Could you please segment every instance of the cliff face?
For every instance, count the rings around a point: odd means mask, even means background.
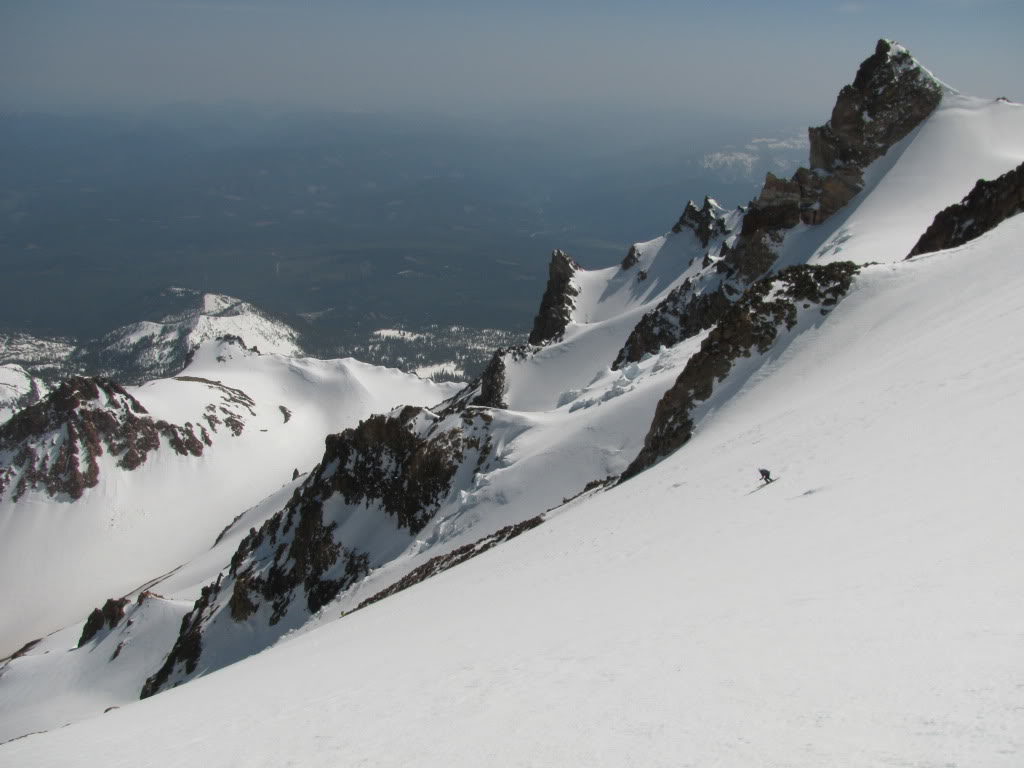
[[[809,129],[811,169],[832,172],[853,166],[862,170],[910,132],[938,106],[945,87],[917,62],[904,47],[891,40],[878,40],[875,53],[861,64],[853,82],[841,89],[828,124]]]
[[[739,360],[767,352],[783,332],[794,329],[801,314],[812,312],[827,313],[848,290],[859,267],[849,262],[837,262],[824,266],[796,265],[757,282],[734,304],[730,306],[658,404],[642,450],[622,475],[622,481],[632,477],[683,446],[692,437],[694,408],[712,396],[715,386],[729,375]]]
[[[710,334],[659,404],[642,449],[623,477],[636,474],[690,439],[694,407],[710,397],[717,382],[728,376],[739,359],[765,352],[807,312],[827,312],[847,290],[858,268],[848,263],[795,267],[755,282],[775,265],[777,244],[799,223],[817,224],[848,201],[860,189],[862,169],[921,121],[938,102],[942,89],[902,48],[881,40],[875,54],[861,65],[854,83],[841,91],[830,124],[813,130],[812,169],[801,169],[789,180],[769,174],[759,195],[746,210],[726,212],[711,198],[687,205],[668,237],[695,238],[704,256],[692,264],[691,275],[641,318],[611,365],[617,367],[711,328]],[[511,364],[538,351],[523,347],[497,351],[479,379],[433,411],[409,407],[364,420],[358,427],[327,438],[323,460],[282,510],[242,540],[226,573],[207,586],[182,625],[177,643],[161,668],[145,683],[144,697],[222,663],[204,655],[204,647],[224,647],[227,638],[258,631],[270,638],[306,620],[378,565],[368,543],[384,528],[418,534],[457,489],[466,489],[491,456],[491,409],[505,408]],[[562,250],[552,252],[547,285],[528,342],[535,347],[559,341],[570,321],[580,289],[575,277],[580,266]],[[642,265],[641,249],[634,246],[622,261],[622,271]],[[430,561],[411,581],[435,572],[443,563]],[[637,281],[649,277],[641,268]]]
[[[541,345],[558,338],[564,331],[570,319],[574,303],[573,298],[579,294],[578,288],[573,284],[572,277],[579,268],[578,264],[561,250],[555,250],[552,254],[549,270],[549,278],[539,311],[535,319],[529,338],[530,345]]]
[[[775,260],[775,248],[782,242],[785,231],[802,222],[807,225],[819,225],[848,203],[863,187],[865,169],[918,126],[937,107],[946,88],[916,61],[905,48],[890,40],[879,40],[873,55],[861,63],[853,83],[845,86],[840,91],[830,119],[825,125],[809,129],[810,149],[809,168],[801,168],[787,181],[768,174],[760,195],[750,205],[745,215],[741,235],[726,261],[746,280],[755,279],[770,269]]]
[[[100,378],[74,377],[63,382],[41,401],[19,412],[0,427],[0,456],[5,459],[0,466],[0,494],[10,490],[15,501],[30,489],[42,489],[52,496],[63,494],[78,500],[87,489],[98,485],[100,469],[98,458],[105,453],[118,458],[117,467],[130,471],[144,463],[149,453],[159,448],[163,436],[174,451],[182,455],[200,456],[212,440],[205,426],[188,423],[180,426],[151,418],[141,403],[115,382]]]
[[[402,540],[421,531],[453,491],[457,473],[469,481],[490,455],[489,425],[492,417],[482,407],[439,414],[408,405],[389,414],[371,416],[356,427],[327,437],[322,460],[283,508],[241,540],[226,572],[204,588],[192,611],[184,617],[176,643],[160,668],[147,680],[141,694],[144,698],[191,677],[203,659],[205,668],[216,668],[251,653],[251,641],[241,642],[235,658],[206,659],[203,655],[211,635],[222,648],[257,632],[268,644],[292,626],[297,626],[367,574],[372,566],[379,565],[379,542],[388,538]]]
[[[1024,212],[1024,162],[993,181],[979,180],[969,194],[959,203],[948,207],[936,215],[935,219],[913,248],[907,258],[922,254],[959,246],[976,238],[989,231],[1006,219]]]
[[[773,270],[788,232],[798,225],[814,226],[823,223],[863,189],[863,171],[921,123],[938,105],[946,89],[901,46],[891,41],[880,39],[873,54],[860,65],[853,82],[840,90],[829,123],[810,129],[810,168],[799,168],[789,180],[768,173],[759,195],[735,218],[731,218],[709,197],[700,208],[690,201],[672,230],[675,235],[691,231],[706,251],[702,271],[677,288],[639,322],[612,363],[613,369],[637,360],[663,346],[671,346],[713,326],[753,282]],[[623,269],[632,268],[637,262],[635,246],[621,265]]]
[[[695,295],[689,281],[670,292],[655,310],[646,314],[633,330],[611,367],[616,370],[628,363],[640,361],[645,354],[652,354],[662,347],[670,347],[713,326],[732,304],[723,289]]]
[[[673,226],[671,231],[677,234],[686,229],[690,229],[705,248],[713,237],[726,234],[727,228],[724,220],[722,208],[711,198],[706,196],[700,209],[691,201],[688,202],[677,223]]]

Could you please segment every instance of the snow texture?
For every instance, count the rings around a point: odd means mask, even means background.
[[[228,459],[189,464],[172,457],[149,477],[126,475],[116,498],[163,498],[195,483],[200,505],[175,503],[175,525],[155,525],[156,512],[132,517],[131,563],[151,576],[185,566],[146,585],[165,597],[142,601],[131,628],[121,624],[76,650],[80,622],[50,636],[0,670],[0,738],[47,730],[0,746],[0,765],[65,766],[88,761],[107,766],[264,765],[601,765],[972,766],[1015,768],[1024,761],[1024,596],[1024,539],[1018,445],[1024,402],[1024,215],[959,248],[902,261],[937,211],[966,194],[979,176],[997,176],[1024,159],[1024,108],[946,93],[938,110],[865,172],[865,187],[846,207],[818,227],[796,226],[778,246],[778,265],[852,260],[864,266],[847,296],[828,312],[806,310],[779,343],[738,363],[693,414],[694,436],[683,448],[628,482],[604,491],[600,480],[621,473],[639,451],[657,403],[701,344],[700,334],[614,371],[610,365],[638,319],[701,268],[706,251],[688,229],[640,244],[636,269],[577,270],[570,322],[557,343],[503,355],[505,409],[485,408],[490,449],[481,467],[461,466],[431,521],[414,535],[325,498],[325,516],[350,527],[338,534],[372,552],[374,569],[312,617],[301,615],[278,640],[252,621],[246,647],[218,645],[228,634],[209,634],[216,671],[131,706],[131,683],[151,675],[176,617],[220,574],[243,535],[273,514],[305,479],[283,482],[282,468],[313,466],[325,421],[339,425],[342,396],[373,406],[357,385],[372,373],[352,361],[326,363],[260,357],[203,346],[189,372],[248,390],[260,408]],[[84,615],[81,593],[62,615],[51,603],[77,572],[103,581],[99,542],[119,532],[53,522],[53,504],[0,522],[22,538],[26,558],[0,577],[9,592],[29,572],[41,575],[33,597],[14,606],[20,616],[36,603],[54,628]],[[546,523],[431,579],[363,608],[358,607],[432,559],[545,513]],[[166,379],[132,391],[152,411],[180,423],[202,406],[180,395],[187,383]],[[240,448],[267,428],[279,442],[293,425],[306,424],[301,443],[276,445],[273,457]],[[31,533],[83,542],[93,562],[65,567],[72,550]],[[421,411],[415,429],[461,420]],[[416,399],[375,379],[364,390],[384,389],[408,403]],[[177,547],[158,565],[153,536]],[[211,551],[208,544],[233,515],[246,510]],[[290,422],[270,424],[279,402],[294,412]],[[105,585],[86,602],[129,592]],[[778,480],[762,487],[756,470],[764,465]],[[93,517],[115,497],[99,495]]]

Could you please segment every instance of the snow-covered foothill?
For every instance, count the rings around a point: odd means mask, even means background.
[[[363,418],[401,403],[435,403],[451,393],[455,386],[435,384],[412,375],[347,359],[327,361],[258,354],[236,342],[210,340],[199,347],[190,366],[178,376],[127,388],[127,393],[145,408],[150,418],[203,431],[212,444],[198,446],[200,456],[172,451],[165,436],[137,467],[127,471],[108,450],[97,458],[98,482],[73,501],[62,493],[52,496],[43,486],[16,496],[16,481],[0,498],[0,534],[4,542],[4,557],[0,559],[0,588],[6,610],[0,622],[0,651],[13,652],[19,645],[80,619],[107,598],[118,596],[176,567],[208,548],[227,523],[288,481],[294,470],[308,471],[321,457],[325,436],[353,425]]]
[[[240,338],[248,347],[264,352],[296,357],[302,354],[298,332],[283,322],[272,318],[250,303],[222,294],[201,293],[181,288],[171,288],[170,293],[191,304],[186,310],[162,318],[159,322],[145,321],[124,326],[108,333],[89,353],[95,355],[102,367],[130,373],[130,380],[141,381],[176,374],[185,367],[192,352],[205,341],[226,337]]]

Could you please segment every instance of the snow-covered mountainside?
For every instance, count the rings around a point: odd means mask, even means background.
[[[201,293],[181,288],[169,289],[192,306],[157,322],[139,322],[116,329],[105,336],[89,353],[95,357],[100,369],[120,372],[132,381],[145,381],[177,373],[184,368],[191,354],[202,342],[222,337],[236,337],[261,352],[295,356],[303,354],[298,342],[298,332],[282,322],[271,318],[250,303],[220,294]]]
[[[19,365],[41,383],[54,385],[67,376],[88,374],[109,377],[124,383],[138,383],[177,374],[188,364],[191,354],[204,341],[226,337],[241,339],[247,345],[261,352],[298,356],[303,354],[298,331],[247,302],[229,296],[173,287],[160,294],[161,303],[175,306],[175,311],[156,321],[141,321],[116,328],[99,339],[59,339],[38,337],[25,333],[0,333],[0,365]]]
[[[0,587],[7,610],[0,621],[0,648],[10,653],[25,642],[66,625],[111,596],[119,596],[206,550],[230,520],[285,484],[296,469],[306,473],[321,455],[325,436],[399,403],[433,403],[452,391],[452,385],[439,386],[410,375],[349,360],[326,361],[258,354],[238,341],[224,340],[201,343],[190,365],[180,375],[127,388],[105,379],[72,378],[0,427],[0,528],[5,554],[0,560]]]
[[[688,205],[669,233],[631,248],[619,266],[591,271],[556,250],[529,344],[498,351],[479,380],[442,401],[414,400],[330,436],[291,483],[265,467],[266,483],[233,508],[242,514],[210,548],[187,547],[131,590],[106,589],[74,623],[24,649],[0,670],[0,739],[50,731],[0,746],[0,763],[70,765],[84,753],[106,765],[136,764],[138,743],[156,766],[192,763],[199,743],[204,764],[533,765],[1018,765],[1024,752],[1024,666],[1020,662],[1024,540],[1014,448],[1024,407],[1023,216],[1011,213],[953,250],[905,259],[942,210],[1024,162],[1024,105],[966,97],[944,86],[896,43],[881,41],[839,96],[828,123],[810,130],[810,164],[786,180],[770,175],[750,206],[726,212],[712,199]],[[159,415],[171,425],[200,424],[175,399],[169,389]],[[127,391],[156,415],[145,388],[182,386],[170,380]],[[210,354],[185,372],[212,381]],[[760,466],[771,467],[778,480],[758,485]],[[259,403],[256,387],[223,379]]]

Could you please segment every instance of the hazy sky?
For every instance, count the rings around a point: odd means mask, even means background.
[[[837,92],[882,36],[898,39],[941,78],[967,93],[1023,100],[1024,3],[1019,0],[720,0],[713,2],[578,0],[475,0],[0,0],[0,108],[133,107],[185,101],[216,102],[224,100],[365,110],[430,110],[484,114],[492,110],[594,105],[615,109],[679,109],[724,116],[751,112],[825,119]]]

